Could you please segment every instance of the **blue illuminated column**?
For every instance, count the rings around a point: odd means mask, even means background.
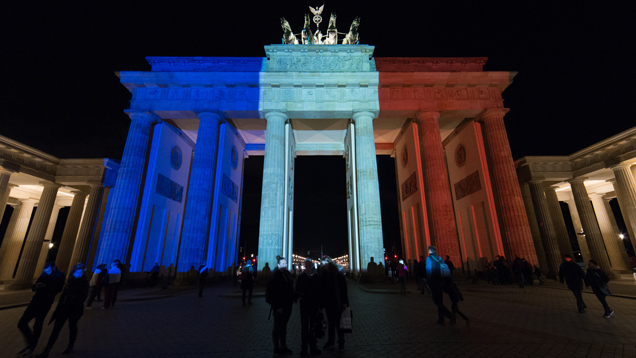
[[[374,257],[376,262],[383,260],[383,242],[380,199],[376,154],[373,130],[373,124],[374,114],[370,112],[358,112],[352,116],[355,123],[356,159],[358,213],[361,271],[366,272],[367,265],[370,261],[370,257]]]
[[[272,269],[276,264],[276,255],[283,255],[284,213],[285,179],[285,123],[288,115],[280,112],[270,112],[265,115],[267,122],[263,177],[261,208],[259,230],[259,248],[258,257],[260,270],[267,261]]]
[[[189,182],[187,199],[183,224],[178,266],[179,279],[185,278],[182,273],[199,267],[204,262],[206,245],[210,223],[210,214],[215,176],[219,130],[219,126],[223,119],[218,113],[204,112],[197,114],[200,120]],[[192,271],[194,275],[197,271]]]
[[[106,215],[107,220],[102,230],[96,262],[109,264],[118,259],[125,262],[132,233],[140,192],[152,125],[156,122],[156,117],[146,112],[129,112],[131,123],[120,167],[116,184],[109,197],[110,201]]]

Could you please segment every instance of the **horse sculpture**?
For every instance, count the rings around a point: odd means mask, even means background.
[[[343,44],[354,44],[358,43],[359,39],[358,26],[359,28],[360,22],[360,17],[356,17],[351,24],[349,34],[348,32],[346,36],[342,43]]]
[[[281,19],[281,26],[284,31],[283,40],[284,38],[284,44],[299,44],[299,42],[295,35],[294,35],[288,22],[283,16]]]

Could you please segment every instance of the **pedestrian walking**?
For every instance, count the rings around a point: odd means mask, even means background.
[[[115,306],[116,300],[117,302],[118,291],[119,287],[124,284],[125,272],[125,267],[121,262],[120,260],[116,259],[115,258],[114,262],[116,265],[117,269],[119,269],[120,273],[119,280],[115,285],[113,290],[111,306]]]
[[[98,297],[102,287],[101,282],[103,278],[107,272],[105,265],[101,264],[96,267],[96,268],[93,274],[89,283],[90,288],[89,295],[86,305],[86,309],[91,309],[92,302]]]
[[[317,338],[315,332],[315,328],[318,322],[319,307],[318,303],[318,299],[320,292],[320,283],[318,275],[314,273],[313,263],[311,259],[306,259],[304,263],[304,270],[297,280],[295,291],[300,303],[301,329],[301,349],[300,356],[307,356],[309,347],[311,355],[317,355],[322,353],[317,347]]]
[[[422,287],[421,286],[421,281],[418,274],[418,268],[419,264],[418,260],[414,260],[413,263],[413,271],[412,269],[413,279],[415,280],[417,287],[418,291],[421,291]]]
[[[427,280],[426,263],[424,256],[420,256],[420,260],[415,270],[417,270],[420,283],[421,286],[420,291],[423,296],[425,293],[430,296],[432,293],[431,289],[428,284]]]
[[[577,306],[579,313],[585,313],[585,308],[587,308],[582,297],[583,282],[585,275],[580,266],[573,261],[569,254],[564,256],[564,262],[560,265],[559,274],[560,281],[563,285],[565,279],[567,286],[573,293],[577,301]]]
[[[149,285],[150,287],[154,287],[156,286],[158,277],[160,272],[160,268],[158,263],[155,263],[155,265],[153,267],[150,271],[150,280]]]
[[[324,345],[323,350],[329,350],[334,348],[336,340],[336,333],[338,340],[338,351],[344,351],[345,347],[344,333],[340,328],[340,323],[342,312],[349,304],[346,280],[340,271],[341,269],[330,257],[326,257],[322,267],[320,277],[321,281],[322,301],[322,305],[325,309],[328,323],[328,340]]]
[[[524,281],[523,263],[521,259],[517,256],[516,256],[513,262],[512,268],[519,286],[520,288],[524,288]]]
[[[121,278],[121,270],[117,267],[117,263],[113,262],[101,282],[104,287],[104,304],[102,309],[108,309],[114,302],[114,298],[116,290]]]
[[[444,261],[448,267],[451,273],[451,277],[453,275],[455,268],[455,267],[453,263],[450,259],[450,256],[448,255],[445,256],[445,261]]]
[[[470,326],[470,319],[459,310],[458,305],[459,301],[463,301],[463,297],[458,287],[455,282],[451,279],[446,281],[444,288],[444,292],[446,292],[451,300],[452,304],[452,308],[451,309],[453,316],[451,320],[451,324],[455,324],[456,320],[456,315],[459,315],[466,322],[467,326]]]
[[[406,277],[408,270],[408,268],[405,264],[403,260],[399,260],[399,263],[397,267],[398,275],[400,282],[401,285],[400,290],[401,295],[406,296]]]
[[[452,313],[443,305],[443,292],[444,286],[451,276],[450,274],[450,270],[441,257],[436,254],[436,246],[429,246],[429,255],[426,260],[426,265],[427,279],[432,292],[433,300],[438,309],[438,324],[443,325],[445,324],[445,317],[449,318],[453,324],[454,320]]]
[[[287,267],[287,260],[283,257],[277,255],[277,267],[273,270],[271,279],[268,283],[266,294],[266,300],[271,306],[274,318],[274,323],[272,335],[274,346],[274,355],[278,356],[283,355],[288,355],[293,353],[286,345],[287,324],[290,317],[294,300],[294,292],[293,281]]]
[[[202,297],[203,290],[209,274],[209,270],[208,266],[204,263],[199,268],[198,273],[198,277],[197,281],[199,290],[198,295],[198,297]]]
[[[539,280],[539,284],[542,285],[544,281],[542,277],[542,273],[540,269],[536,264],[534,267],[534,274],[537,278]]]
[[[588,268],[585,281],[587,286],[591,286],[594,293],[598,299],[601,303],[604,309],[604,318],[609,318],[613,315],[614,311],[609,307],[606,301],[606,296],[612,295],[607,284],[609,281],[608,277],[595,260],[588,260]]]
[[[253,268],[250,261],[248,261],[242,269],[241,276],[241,284],[240,288],[242,289],[242,303],[245,307],[247,304],[252,305],[251,301],[253,288],[254,284],[254,273]],[[247,291],[249,291],[248,302],[245,301]]]
[[[57,306],[49,323],[55,321],[55,325],[43,352],[36,357],[41,358],[48,358],[49,354],[55,343],[66,321],[69,321],[69,342],[67,347],[62,354],[68,354],[72,353],[78,331],[77,324],[83,314],[84,302],[88,296],[89,284],[88,280],[84,274],[84,264],[77,264],[72,271],[61,295]]]
[[[54,301],[56,295],[63,289],[65,280],[64,274],[56,270],[54,262],[47,262],[43,272],[33,286],[32,289],[35,293],[31,301],[24,312],[18,323],[18,328],[23,335],[26,342],[26,347],[19,352],[24,357],[28,357],[32,355],[36,347],[41,334],[44,321]],[[28,324],[35,318],[35,321],[32,332]]]

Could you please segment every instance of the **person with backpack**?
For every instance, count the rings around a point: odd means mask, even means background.
[[[334,348],[337,334],[339,351],[344,351],[345,347],[344,332],[340,327],[340,323],[343,310],[349,306],[348,294],[346,280],[340,271],[342,267],[336,264],[330,257],[326,257],[321,268],[320,276],[322,297],[321,306],[325,308],[328,324],[328,339],[322,350],[330,350]]]
[[[253,288],[254,284],[254,275],[253,268],[251,264],[251,261],[247,261],[241,272],[241,283],[240,287],[242,290],[242,303],[245,307],[247,304],[252,305],[251,301]],[[245,301],[247,291],[249,291],[248,302]]]
[[[578,264],[574,262],[570,255],[564,255],[564,261],[561,265],[559,271],[559,277],[562,284],[566,281],[568,289],[570,289],[575,297],[577,302],[577,306],[579,313],[585,313],[585,308],[587,308],[582,297],[583,281],[585,277],[584,272]]]
[[[612,295],[607,284],[609,279],[605,272],[600,268],[595,260],[588,260],[588,268],[585,281],[587,286],[591,286],[594,293],[598,299],[601,303],[604,309],[604,318],[609,318],[613,315],[614,311],[609,307],[606,301],[606,296]]]
[[[426,268],[428,283],[432,291],[433,300],[438,309],[438,319],[437,323],[441,325],[445,325],[445,317],[450,319],[451,324],[455,324],[455,318],[447,308],[443,305],[443,293],[446,282],[451,278],[450,270],[442,258],[436,254],[436,246],[429,246],[429,255],[426,260]]]
[[[286,345],[287,324],[291,315],[292,308],[294,300],[294,288],[292,278],[287,268],[287,260],[283,257],[277,255],[277,267],[273,270],[272,275],[266,290],[266,302],[271,305],[271,311],[273,312],[274,320],[272,335],[274,346],[274,356],[290,355],[294,353]]]
[[[304,263],[304,271],[297,279],[295,291],[300,303],[301,329],[301,356],[307,356],[309,347],[312,355],[318,355],[322,353],[317,347],[317,340],[315,328],[318,323],[319,312],[318,301],[320,286],[318,275],[313,273],[313,263],[311,259],[306,259]]]

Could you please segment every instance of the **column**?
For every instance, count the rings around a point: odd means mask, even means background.
[[[56,204],[53,207],[50,219],[39,256],[38,263],[34,272],[34,279],[39,277],[43,271],[49,251],[49,245],[51,241],[55,228],[59,214],[60,209],[64,207]]]
[[[438,121],[439,112],[419,112],[417,118],[420,129],[420,147],[425,175],[426,198],[429,205],[430,227],[430,233],[433,241],[437,247],[438,254],[443,257],[448,254],[453,262],[462,263],[459,245],[447,169]],[[427,252],[427,248],[422,248],[421,252]]]
[[[547,272],[548,268],[548,263],[543,245],[536,215],[533,205],[529,184],[525,183],[521,185],[521,190],[525,208],[528,218],[529,223],[536,252],[538,261],[538,266]]]
[[[72,265],[79,263],[87,264],[88,251],[90,248],[101,203],[104,188],[101,183],[96,183],[94,184],[90,184],[90,191],[88,199],[77,237],[72,253],[69,265],[69,272]]]
[[[494,181],[497,192],[497,198],[499,205],[499,211],[511,256],[523,257],[532,264],[537,264],[537,258],[533,243],[527,216],[523,205],[523,201],[504,123],[503,118],[508,109],[488,109],[480,119],[484,124]]]
[[[284,176],[285,160],[284,156],[285,148],[285,123],[288,115],[280,112],[270,112],[265,115],[267,122],[264,162],[262,194],[259,229],[259,242],[258,257],[260,270],[268,261],[271,268],[275,267],[276,263],[275,256],[283,255],[284,209],[285,180]]]
[[[26,239],[16,274],[15,279],[9,287],[5,286],[5,290],[16,290],[30,288],[33,283],[33,278],[42,243],[43,243],[53,207],[55,203],[57,192],[60,185],[53,183],[42,183],[44,188],[39,201],[37,210],[34,217]]]
[[[622,244],[621,240],[614,231],[604,203],[603,194],[598,194],[594,193],[589,195],[593,205],[593,207],[605,246],[606,251],[609,258],[612,270],[617,271],[627,270],[618,244]]]
[[[539,227],[548,265],[549,272],[546,276],[555,279],[558,274],[559,269],[562,259],[557,240],[556,235],[549,208],[542,184],[542,181],[538,180],[529,181],[530,190],[532,197],[533,204],[537,218]]]
[[[149,113],[139,112],[132,112],[128,114],[131,119],[131,123],[120,167],[118,173],[116,186],[112,189],[110,210],[106,215],[107,221],[102,230],[100,244],[98,251],[98,262],[102,262],[107,264],[112,263],[115,259],[119,259],[123,262],[126,258],[135,218],[142,181],[150,135],[152,125],[155,121],[155,117]]]
[[[2,220],[6,207],[10,192],[11,192],[11,188],[17,186],[9,184],[9,180],[11,175],[13,171],[10,171],[0,167],[0,220]]]
[[[558,245],[561,255],[570,255],[574,260],[574,255],[567,228],[565,223],[556,191],[554,187],[545,188],[545,194],[555,231]]]
[[[610,220],[611,225],[613,229],[614,234],[618,239],[618,244],[621,255],[626,268],[629,270],[631,269],[631,262],[627,253],[623,240],[620,236],[620,232],[618,228],[614,213],[611,207],[610,202],[612,198],[611,197],[603,196],[603,200],[606,211]]]
[[[383,243],[380,196],[377,169],[377,162],[373,130],[374,114],[369,112],[359,112],[352,115],[355,122],[356,152],[356,164],[358,199],[358,215],[359,227],[361,271],[366,272],[367,265],[370,261],[370,257],[374,257],[377,262],[383,258]]]
[[[569,209],[573,225],[580,251],[582,260],[587,263],[591,258],[589,249],[584,235],[580,233],[584,232],[582,227],[580,218],[577,211],[574,199],[566,200]]]
[[[58,270],[66,274],[70,272],[68,269],[71,262],[71,256],[73,252],[84,207],[86,197],[86,193],[79,191],[73,191],[74,196],[64,229],[57,253],[55,261]],[[73,266],[78,262],[74,262]]]
[[[615,179],[611,179],[606,181],[612,183],[613,186],[616,194],[618,203],[621,210],[621,214],[622,214],[624,222],[625,222],[627,231],[631,241],[631,237],[636,236],[629,222],[628,218],[625,213],[625,204],[623,201],[624,197],[618,193],[620,192],[620,191]],[[631,261],[628,266],[628,267],[631,266]]]
[[[632,228],[632,232],[636,233],[636,181],[630,169],[630,164],[626,163],[622,163],[611,167],[612,168],[616,181],[614,186],[617,190],[618,188],[617,195],[619,199],[619,204],[627,225]],[[636,238],[630,233],[630,239],[633,247],[636,248]]]
[[[214,185],[218,143],[219,127],[223,119],[219,114],[210,112],[198,113],[199,123],[197,138],[191,170],[181,240],[178,266],[179,278],[184,279],[182,272],[187,272],[192,269],[196,270],[204,261],[206,257],[206,243],[209,237],[210,216]],[[194,276],[181,283],[194,283]]]
[[[610,278],[617,277],[608,271],[611,267],[603,241],[603,238],[600,230],[586,189],[584,183],[585,178],[577,178],[569,181],[570,183],[577,210],[580,216],[582,226],[585,233],[585,237],[590,251],[591,258],[598,262],[602,269],[604,269]]]
[[[19,258],[20,252],[28,227],[36,200],[32,199],[24,199],[14,210],[7,229],[0,251],[0,281],[6,282],[12,280],[15,269]]]

